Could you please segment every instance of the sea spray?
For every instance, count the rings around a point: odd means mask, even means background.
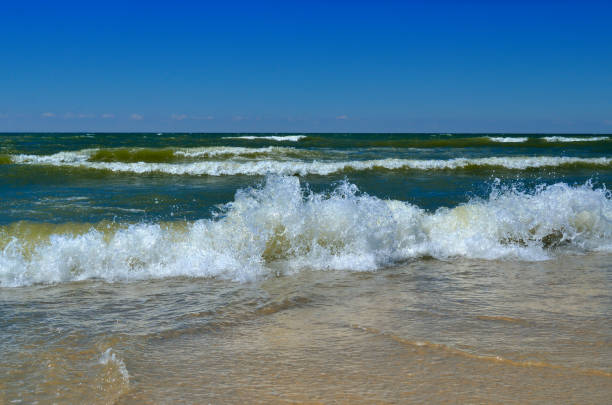
[[[99,360],[99,364],[106,366],[111,366],[116,369],[124,383],[129,383],[129,374],[126,366],[122,359],[113,352],[112,348],[108,348],[102,355]]]
[[[0,286],[10,287],[39,283],[54,283],[97,278],[110,281],[133,280],[179,276],[200,277],[217,277],[243,282],[278,273],[279,267],[285,271],[298,271],[302,269],[372,271],[406,260],[426,256],[448,260],[456,257],[515,260],[545,260],[565,251],[579,252],[607,250],[612,246],[612,197],[606,188],[594,188],[590,183],[573,187],[564,183],[538,187],[530,193],[496,186],[487,199],[473,199],[454,208],[443,208],[430,212],[403,201],[380,199],[359,191],[355,185],[344,180],[328,193],[316,193],[301,185],[297,176],[267,176],[262,186],[239,190],[233,201],[222,206],[214,218],[191,222],[126,224],[120,227],[92,226],[87,231],[52,233],[33,242],[5,234],[0,259]]]

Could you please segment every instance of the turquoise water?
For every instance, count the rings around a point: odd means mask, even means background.
[[[405,402],[410,391],[424,402],[445,400],[438,387],[460,394],[464,402],[528,402],[534,398],[587,403],[609,398],[612,367],[612,255],[612,135],[516,134],[252,134],[116,133],[24,134],[0,134],[0,350],[0,401],[113,403],[170,402],[187,398],[188,402],[293,401]],[[531,393],[519,387],[537,379],[539,385]],[[347,392],[341,390],[329,391],[330,381]],[[460,368],[465,376],[447,377]],[[347,349],[353,353],[351,360],[342,355]]]

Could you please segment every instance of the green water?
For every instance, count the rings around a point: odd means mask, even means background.
[[[267,173],[298,174],[316,191],[328,190],[332,183],[347,179],[369,195],[411,202],[427,209],[457,205],[474,196],[485,197],[494,178],[529,188],[537,184],[562,181],[571,184],[592,180],[597,184],[611,183],[612,165],[609,161],[603,163],[589,160],[609,157],[612,152],[612,141],[604,135],[411,134],[234,134],[0,134],[0,225],[22,220],[58,222],[143,221],[209,218],[212,206],[231,201],[236,190],[259,183]],[[314,170],[303,172],[291,170],[295,163],[307,163],[315,170],[318,163],[360,162],[387,159],[434,162],[465,158],[469,163],[462,168],[418,170],[408,167],[389,169],[383,165],[364,170],[350,167],[320,175]],[[469,164],[470,160],[492,157],[516,159],[546,157],[585,158],[585,162],[558,164],[517,170],[497,165]],[[213,173],[216,166],[225,163],[239,165],[231,175]],[[16,163],[16,156],[33,155],[47,160]],[[295,142],[261,138],[268,136],[303,136]],[[196,165],[210,163],[210,169],[198,171]],[[572,143],[557,139],[546,141],[552,137],[571,138]],[[172,169],[186,168],[186,172],[174,175]],[[494,139],[513,139],[522,142],[499,142]],[[276,167],[265,167],[268,162],[281,163]],[[156,171],[155,164],[169,166]],[[124,167],[116,168],[111,165],[124,162]],[[97,170],[92,164],[107,164]],[[245,136],[260,137],[256,139],[241,139]],[[245,166],[264,162],[260,167]],[[68,154],[79,154],[78,159]]]

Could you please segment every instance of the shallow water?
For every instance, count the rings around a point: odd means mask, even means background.
[[[256,134],[1,134],[0,193],[0,403],[330,403],[482,402],[491,403],[605,403],[612,394],[612,197],[606,187],[612,178],[610,137],[589,135],[390,135]]]
[[[2,289],[4,346],[9,355],[2,359],[3,390],[6,402],[17,400],[27,403],[37,401],[142,403],[207,402],[213,403],[314,401],[329,402],[441,402],[450,401],[516,403],[534,402],[603,403],[612,395],[612,330],[609,314],[612,305],[610,255],[568,256],[565,260],[530,263],[466,260],[447,262],[433,260],[417,261],[372,273],[307,271],[243,285],[211,279],[173,279],[115,284],[92,281],[59,285]]]

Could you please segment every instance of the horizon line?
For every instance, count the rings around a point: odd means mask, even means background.
[[[499,132],[493,131],[462,131],[458,132],[448,131],[421,131],[417,132],[391,131],[374,132],[370,131],[319,131],[315,132],[303,131],[201,131],[120,131],[101,131],[83,130],[81,131],[0,131],[0,134],[79,134],[83,133],[96,134],[190,134],[288,134],[292,135],[307,134],[423,134],[432,135],[436,134],[443,135],[490,134],[501,135],[525,135],[529,134],[538,135],[558,134],[577,135],[608,135],[612,136],[612,132],[586,132],[576,131],[572,132],[554,131],[519,131],[515,132],[503,131]]]

